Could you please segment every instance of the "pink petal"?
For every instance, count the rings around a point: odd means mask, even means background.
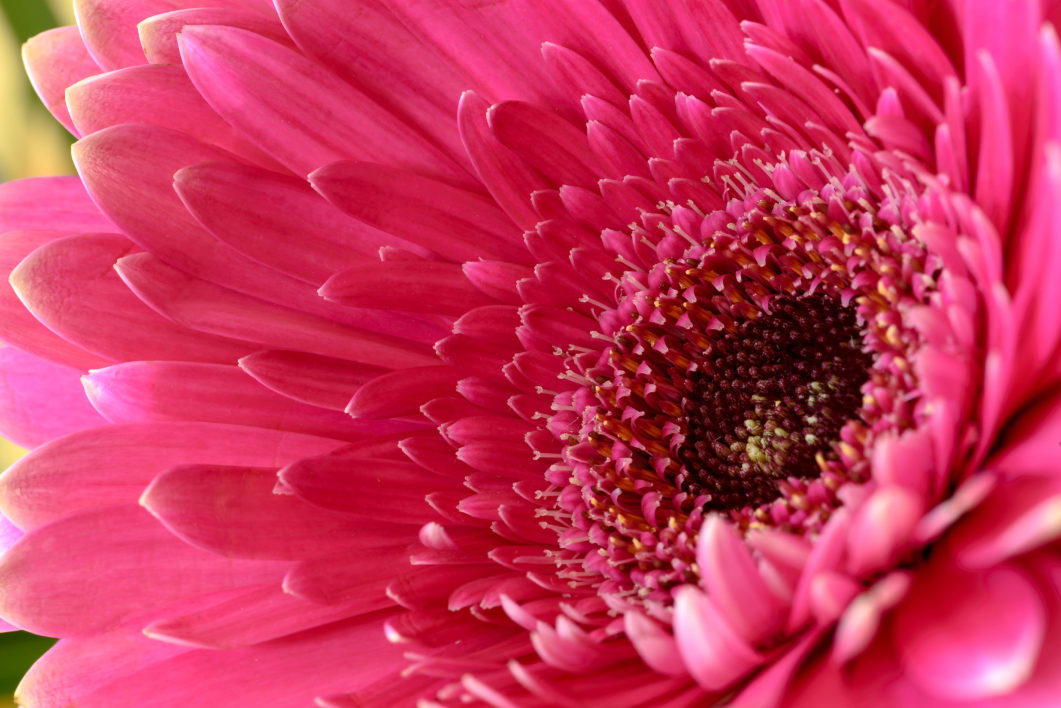
[[[713,514],[706,519],[700,531],[697,549],[697,559],[704,585],[714,607],[727,618],[729,625],[751,646],[775,634],[787,616],[787,606],[773,591],[762,577],[747,547],[731,524]]]
[[[362,4],[355,16],[341,0],[282,0],[275,4],[286,29],[306,54],[318,60],[356,88],[411,124],[450,154],[464,159],[459,138],[451,122],[437,120],[438,115],[450,116],[461,92],[467,85],[458,68],[418,38],[381,4]]]
[[[33,448],[61,435],[104,424],[105,420],[91,406],[83,388],[79,371],[45,361],[8,346],[0,349],[0,370],[4,371],[0,383],[0,435],[23,447]]]
[[[41,177],[13,181],[0,184],[0,232],[19,230],[65,230],[74,232],[91,231],[112,232],[116,230],[111,221],[100,212],[78,177]]]
[[[955,554],[963,567],[983,568],[992,566],[1046,544],[1061,536],[1061,488],[1054,479],[1024,478],[999,484],[977,509],[970,513],[954,531],[947,541],[954,544]]]
[[[289,398],[316,406],[336,410],[345,410],[355,392],[368,381],[380,375],[382,370],[364,365],[352,366],[349,362],[300,352],[274,350],[257,352],[239,360],[239,366],[263,386]]]
[[[174,186],[183,203],[200,224],[218,238],[255,261],[297,278],[317,287],[336,271],[366,258],[377,260],[379,248],[386,245],[409,246],[406,242],[355,221],[327,203],[302,180],[246,165],[214,162],[187,167],[174,174]],[[269,209],[262,209],[261,204],[269,204]]]
[[[942,85],[945,79],[956,74],[951,62],[926,27],[907,11],[899,7],[884,7],[871,0],[841,0],[840,5],[849,25],[856,31],[864,46],[875,46],[887,52],[913,73],[934,97],[942,94]]]
[[[387,165],[355,162],[338,162],[321,168],[310,175],[310,183],[333,204],[359,220],[453,261],[471,260],[478,257],[519,261],[528,258],[518,231],[492,201],[472,192]]]
[[[73,147],[74,159],[87,189],[132,241],[170,265],[185,272],[262,299],[341,321],[354,319],[342,308],[322,300],[312,287],[259,264],[229,247],[201,228],[189,214],[173,188],[173,174],[187,165],[205,161],[231,162],[232,154],[204,144],[180,132],[146,124],[128,124],[105,129],[81,140]]]
[[[65,89],[82,79],[100,73],[100,67],[90,58],[77,27],[61,27],[46,31],[30,39],[23,45],[22,56],[32,85],[49,111],[72,133],[77,134],[65,102]]]
[[[173,3],[166,0],[147,0],[132,4],[116,4],[100,0],[77,0],[75,4],[78,24],[89,53],[100,66],[107,70],[142,64],[145,60],[137,36],[136,23],[149,16],[174,9]]]
[[[854,577],[867,577],[876,572],[885,570],[893,566],[903,554],[907,552],[913,544],[914,531],[924,512],[924,503],[919,496],[900,486],[880,486],[853,511],[849,531],[846,568]]]
[[[452,393],[455,389],[457,381],[457,372],[446,366],[426,367],[405,369],[376,377],[361,387],[349,402],[346,411],[354,418],[377,419],[415,415],[425,400]]]
[[[30,529],[75,511],[122,502],[135,502],[152,479],[171,466],[189,464],[281,466],[300,458],[325,454],[340,446],[340,441],[241,425],[202,423],[143,423],[111,425],[75,433],[49,442],[22,458],[0,475],[0,508],[21,528]],[[121,465],[111,465],[106,475],[100,476],[99,469],[108,460],[121,460]]]
[[[380,459],[317,458],[298,462],[283,469],[279,478],[302,498],[324,508],[357,515],[362,518],[386,521],[397,519],[410,523],[425,523],[436,518],[424,498],[426,492],[439,488],[439,479],[425,480],[423,470],[417,465]]]
[[[66,102],[79,134],[86,135],[123,123],[148,123],[182,132],[204,142],[229,151],[253,162],[272,167],[276,164],[214,113],[199,95],[180,66],[160,65],[147,65],[127,68],[86,79],[70,87],[66,93]]]
[[[151,640],[143,636],[140,625],[128,626],[79,638],[61,640],[34,663],[20,683],[16,692],[18,703],[28,706],[54,706],[67,705],[76,696],[86,694],[128,674],[132,674],[166,658],[187,652],[186,648]]]
[[[302,404],[269,391],[234,366],[180,362],[128,362],[92,372],[84,378],[85,388],[93,405],[111,422],[164,421],[187,421],[231,423],[344,439],[359,439],[358,426],[343,414]]]
[[[0,577],[6,590],[0,600],[0,613],[36,633],[57,636],[70,636],[109,629],[124,618],[191,596],[277,579],[279,567],[268,563],[228,560],[191,547],[171,535],[142,508],[120,505],[78,513],[31,531],[0,560]]]
[[[356,553],[356,562],[351,562],[351,551],[319,556],[298,563],[287,572],[283,582],[284,591],[292,595],[325,605],[350,603],[359,601],[373,607],[385,595],[385,590],[400,574],[409,571],[409,558],[406,549],[410,540],[416,536],[416,526],[394,523],[364,522],[366,536],[358,535],[360,552]]]
[[[469,282],[458,264],[433,261],[400,261],[382,263],[365,262],[345,269],[332,276],[320,289],[321,295],[329,300],[356,307],[388,309],[404,312],[458,316],[474,308],[494,303]]]
[[[274,158],[302,176],[326,164],[343,159],[359,159],[404,166],[459,180],[463,170],[430,143],[368,98],[296,52],[259,35],[238,28],[214,26],[190,26],[180,33],[181,58],[193,83],[214,110]],[[307,123],[307,114],[315,118]]]
[[[998,68],[986,52],[981,52],[972,64],[972,70],[978,90],[977,94],[982,122],[975,182],[975,201],[1000,231],[1004,233],[1011,219],[1011,201],[1015,178],[1013,120],[1007,110],[1007,102]]]
[[[31,314],[9,284],[0,287],[0,340],[33,355],[74,369],[85,370],[114,363],[108,359],[87,351],[55,334]],[[9,231],[0,236],[0,273],[8,274],[37,248],[68,235],[60,231]]]
[[[253,645],[390,606],[382,592],[374,598],[367,598],[356,605],[328,606],[313,604],[285,593],[278,584],[242,593],[238,596],[176,617],[170,617],[152,623],[143,629],[145,635],[151,638],[183,645],[211,649],[227,649]]]
[[[591,154],[585,135],[566,120],[549,111],[534,105],[518,101],[507,101],[490,107],[487,117],[490,128],[499,141],[532,166],[540,171],[559,185],[593,186],[599,178],[599,168],[586,158]]]
[[[1057,451],[1058,440],[1061,440],[1061,408],[1058,404],[1058,393],[1045,395],[1041,401],[1020,414],[1007,429],[1001,441],[996,445],[997,453],[990,458],[987,464],[988,468],[1020,476],[1029,474],[1046,475],[1052,476],[1056,474],[1056,466],[1053,461]]]
[[[765,659],[740,637],[715,605],[697,589],[691,586],[683,586],[675,592],[674,619],[674,629],[679,651],[688,671],[701,687],[709,691],[718,691],[724,689],[747,673],[763,663]]]
[[[851,601],[838,622],[832,648],[832,659],[839,663],[846,663],[862,653],[876,636],[883,617],[906,595],[911,583],[910,574],[903,571],[895,571],[878,581],[874,586]]]
[[[348,537],[358,528],[358,524],[346,516],[329,513],[288,494],[276,494],[277,469],[193,464],[173,467],[154,479],[140,498],[140,503],[177,536],[192,545],[230,557],[297,560],[315,553],[326,553],[337,548],[350,547]]]
[[[371,684],[401,660],[400,649],[390,645],[382,638],[381,617],[371,616],[336,623],[262,644],[225,651],[192,650],[119,676],[116,680],[93,690],[61,692],[62,705],[74,704],[86,708],[106,708],[117,705],[148,706],[158,702],[160,685],[166,686],[166,699],[176,705],[193,705],[197,702],[221,708],[236,708],[241,705],[267,705],[273,708],[305,708],[317,695],[356,691],[360,685]]]
[[[467,82],[465,86],[479,91],[493,100],[517,96],[540,97],[549,90],[548,77],[541,68],[537,53],[540,42],[527,37],[526,13],[510,4],[476,5],[453,0],[445,0],[429,5],[409,0],[388,0],[388,9],[425,44],[458,69]],[[506,27],[505,37],[501,37],[496,32],[495,27]]]
[[[136,248],[126,238],[116,235],[82,235],[52,241],[33,252],[11,274],[10,282],[20,298],[34,316],[65,339],[109,360],[147,360],[177,358],[200,361],[231,362],[247,352],[252,345],[193,332],[161,317],[141,302],[122,282],[113,268],[115,262]]]
[[[941,699],[974,700],[1008,693],[1018,688],[1031,674],[1044,640],[1045,612],[1038,592],[1026,576],[1014,568],[1000,566],[978,574],[943,568],[922,576],[896,614],[895,637],[907,674],[925,691]]]
[[[256,33],[273,41],[291,46],[291,40],[275,17],[266,17],[261,13],[235,7],[193,7],[154,15],[140,22],[137,26],[141,45],[148,60],[154,64],[181,64],[181,59],[178,41],[180,31],[186,26],[209,25],[236,27]]]
[[[654,621],[635,611],[629,611],[623,614],[625,632],[641,657],[649,667],[658,673],[679,676],[686,673],[677,642],[673,636]]]
[[[468,91],[462,94],[458,109],[458,124],[463,144],[480,180],[497,203],[515,224],[524,229],[532,228],[539,220],[530,203],[529,195],[549,185],[545,179],[500,142],[491,132],[487,119],[489,104],[473,92]]]
[[[395,367],[436,363],[426,345],[393,336],[360,330],[302,312],[272,304],[187,275],[144,253],[122,258],[117,265],[118,273],[140,299],[175,322],[197,331],[255,342],[264,347],[282,349],[299,349],[309,353],[361,362],[375,366]],[[393,320],[394,314],[379,312],[380,318]]]

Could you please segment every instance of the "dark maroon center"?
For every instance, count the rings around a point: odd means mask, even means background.
[[[777,498],[779,482],[787,478],[813,479],[821,474],[817,457],[830,454],[844,423],[856,415],[861,405],[860,389],[869,377],[870,355],[863,351],[862,335],[854,310],[828,295],[782,296],[772,301],[769,314],[741,322],[732,329],[714,332],[711,345],[696,370],[687,377],[683,405],[686,439],[679,456],[685,467],[679,486],[692,495],[710,495],[704,508],[722,510],[756,507]]]

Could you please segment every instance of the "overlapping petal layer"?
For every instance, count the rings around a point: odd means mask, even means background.
[[[1061,51],[1052,25],[1057,3],[716,0],[697,2],[227,0],[199,8],[194,0],[77,0],[79,27],[52,31],[28,43],[24,59],[46,105],[75,134],[78,175],[0,186],[0,267],[11,276],[0,297],[0,431],[36,449],[0,477],[0,614],[14,625],[64,638],[28,675],[19,693],[25,705],[410,705],[778,705],[878,702],[882,705],[1049,704],[1059,689],[1058,495],[1058,204],[1061,195]]]

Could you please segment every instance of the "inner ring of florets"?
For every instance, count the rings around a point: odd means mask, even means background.
[[[817,294],[801,297],[786,295],[773,298],[767,313],[737,324],[733,329],[709,331],[710,347],[687,370],[682,402],[681,441],[672,446],[680,468],[674,486],[694,498],[693,504],[706,510],[727,511],[761,506],[779,496],[779,483],[790,477],[803,480],[817,478],[822,470],[818,458],[830,454],[844,424],[859,414],[862,386],[867,380],[871,358],[864,348],[855,310],[828,296]]]
[[[742,186],[723,211],[701,212],[694,206],[665,205],[630,228],[634,243],[653,246],[659,260],[640,269],[635,262],[618,282],[616,308],[600,315],[602,339],[611,343],[589,364],[584,353],[566,360],[572,378],[587,382],[580,422],[564,438],[568,446],[557,471],[569,474],[570,483],[559,502],[574,526],[561,544],[582,556],[584,569],[625,590],[666,602],[672,586],[697,580],[695,541],[706,514],[721,513],[744,530],[765,524],[796,533],[816,533],[841,503],[841,489],[869,478],[868,451],[877,435],[911,429],[919,418],[916,377],[911,362],[921,342],[903,313],[929,302],[938,272],[923,244],[910,236],[916,221],[916,187],[896,180],[874,194],[857,175],[817,156],[817,183],[788,199],[769,188]]]

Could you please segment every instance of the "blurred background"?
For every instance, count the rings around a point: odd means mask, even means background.
[[[21,44],[30,37],[52,27],[74,23],[70,0],[0,0],[0,121],[0,182],[24,177],[73,173],[69,152],[71,137],[44,109],[25,76],[20,55]],[[20,678],[33,661],[51,645],[53,641],[22,632],[0,633],[0,708],[13,707],[12,693]],[[0,438],[0,469],[5,469],[25,451]]]

